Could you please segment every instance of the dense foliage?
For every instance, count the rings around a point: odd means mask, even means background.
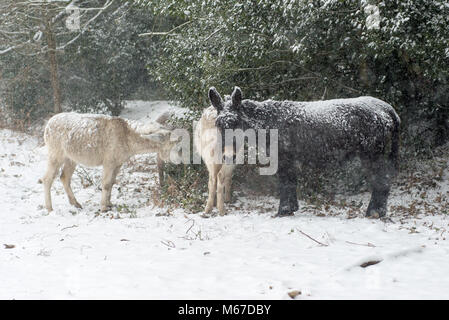
[[[400,112],[408,144],[414,144],[417,150],[443,142],[448,137],[449,91],[448,83],[449,71],[449,7],[446,0],[371,1],[349,0],[306,1],[302,0],[273,0],[218,1],[206,0],[177,1],[136,1],[151,8],[156,15],[176,16],[183,21],[163,34],[163,50],[149,69],[150,73],[165,85],[171,97],[192,109],[202,108],[208,104],[206,91],[211,86],[216,86],[221,92],[230,93],[234,85],[241,86],[246,97],[257,99],[270,98],[304,100],[336,98],[365,95],[372,95],[390,102]],[[423,134],[432,130],[432,135]]]

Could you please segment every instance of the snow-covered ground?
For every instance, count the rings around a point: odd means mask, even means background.
[[[404,189],[394,188],[390,203],[392,221],[385,222],[363,218],[362,213],[370,194],[364,193],[348,200],[364,203],[362,209],[354,214],[344,207],[323,208],[319,214],[301,201],[299,211],[294,217],[272,218],[277,208],[277,199],[270,197],[239,197],[226,216],[206,218],[177,209],[167,213],[167,209],[153,206],[153,191],[156,186],[154,155],[137,156],[123,166],[111,199],[116,206],[112,213],[99,214],[101,168],[78,168],[71,185],[83,209],[77,209],[69,205],[61,183],[56,178],[52,191],[54,211],[49,215],[44,208],[43,187],[37,183],[45,171],[46,150],[39,139],[9,130],[0,130],[0,299],[110,299],[291,299],[288,293],[296,290],[302,292],[295,299],[449,299],[449,243],[447,231],[449,227],[449,214],[446,210],[449,186],[447,171],[443,172],[441,181],[424,192],[413,185]],[[133,111],[125,109],[124,116],[133,118]],[[143,102],[138,109],[140,117],[146,108]],[[364,267],[371,262],[379,263]]]

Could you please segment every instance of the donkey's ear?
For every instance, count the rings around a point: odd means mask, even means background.
[[[242,93],[240,88],[236,86],[231,96],[232,101],[232,105],[235,107],[236,107],[240,106],[242,99]]]
[[[220,95],[216,89],[214,88],[216,87],[211,87],[209,90],[209,98],[212,104],[217,111],[221,111],[223,109],[224,105],[223,101]]]

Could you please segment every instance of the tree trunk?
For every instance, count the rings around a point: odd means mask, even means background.
[[[46,17],[45,26],[45,32],[47,40],[48,50],[48,55],[50,71],[50,77],[53,93],[54,113],[58,113],[62,112],[61,101],[61,94],[59,77],[58,72],[58,65],[56,49],[56,42],[50,19],[47,15]]]

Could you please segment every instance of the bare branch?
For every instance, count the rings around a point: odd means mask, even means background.
[[[62,50],[74,42],[86,31],[87,27],[91,23],[98,18],[98,16],[102,13],[109,7],[114,3],[114,0],[108,0],[102,8],[96,9],[100,11],[96,14],[96,15],[83,25],[83,26],[77,35],[71,40],[62,46],[57,47],[57,50]]]
[[[189,20],[181,24],[166,32],[152,32],[139,34],[140,37],[145,36],[152,36],[157,35],[164,36],[172,34],[175,31],[183,27],[184,26],[189,24],[193,22],[193,20]]]
[[[225,28],[223,27],[221,27],[217,29],[208,36],[202,41],[206,42],[207,41],[212,37],[219,32]]]

